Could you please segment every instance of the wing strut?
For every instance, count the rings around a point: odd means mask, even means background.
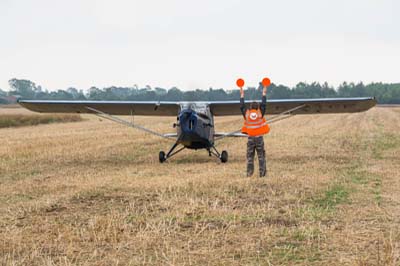
[[[95,112],[95,115],[112,121],[129,127],[141,130],[154,135],[167,139],[172,140],[171,138],[162,134],[151,130],[146,128],[139,125],[137,125],[127,121],[101,111],[87,106],[85,106],[85,108],[91,111]]]
[[[289,118],[295,115],[291,113],[295,111],[303,108],[307,105],[304,104],[299,106],[298,106],[283,112],[279,114],[272,117],[271,119],[267,120],[268,124],[270,124]],[[216,140],[215,141],[222,139],[226,137],[247,137],[247,135],[245,134],[240,133],[241,131],[242,130],[237,130],[232,132],[224,134],[223,134],[214,139]]]
[[[289,118],[295,115],[291,113],[293,112],[300,109],[304,108],[306,105],[304,104],[299,106],[298,106],[283,112],[279,114],[274,116],[267,121],[269,125],[275,122],[283,120],[287,118]]]

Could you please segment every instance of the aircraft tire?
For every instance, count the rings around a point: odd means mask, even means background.
[[[224,150],[225,151],[222,151],[220,159],[222,163],[226,163],[228,160],[228,152]]]
[[[165,152],[164,151],[160,151],[159,154],[159,162],[162,163],[166,161],[165,154]]]

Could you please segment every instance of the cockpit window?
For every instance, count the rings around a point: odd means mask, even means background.
[[[210,118],[205,114],[197,112],[197,115],[201,117],[201,118],[208,119]]]
[[[190,109],[196,112],[196,113],[205,115],[208,119],[207,113],[208,109],[207,107],[208,107],[206,103],[181,103],[181,109]]]

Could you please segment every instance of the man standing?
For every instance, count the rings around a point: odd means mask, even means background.
[[[270,80],[268,78],[264,78],[262,82],[263,88],[261,105],[257,102],[253,101],[250,105],[249,109],[246,108],[244,100],[244,92],[243,88],[244,82],[242,79],[238,79],[237,84],[240,88],[240,108],[242,113],[245,121],[241,132],[248,135],[247,150],[247,176],[249,177],[253,175],[254,169],[254,160],[255,152],[256,150],[259,162],[259,171],[260,177],[265,177],[267,172],[266,168],[266,164],[264,144],[263,135],[269,133],[269,127],[264,116],[266,109],[266,98],[267,88],[270,84]]]

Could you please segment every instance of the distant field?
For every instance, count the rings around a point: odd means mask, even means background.
[[[158,151],[169,149],[170,142],[88,115],[81,122],[52,124],[0,129],[0,265],[400,265],[400,132],[400,113],[397,108],[375,108],[365,113],[337,115],[298,116],[273,125],[270,134],[265,138],[268,162],[268,179],[245,178],[245,153],[246,139],[225,139],[216,146],[229,151],[229,163],[222,164],[202,151],[184,151],[164,164],[158,164]],[[161,132],[173,132],[172,124],[176,118],[153,118],[135,117],[135,122]],[[241,125],[242,117],[217,118],[216,130],[227,131],[236,129]]]
[[[386,107],[391,108],[398,107],[396,108],[400,107],[400,104],[378,104],[378,107]]]
[[[20,108],[22,107],[18,104],[0,104],[0,108]]]
[[[22,108],[15,106],[11,107],[7,105],[0,105],[0,128],[13,127],[30,126],[34,125],[54,123],[69,122],[76,122],[82,120],[80,115],[76,114],[42,114],[34,113]]]

